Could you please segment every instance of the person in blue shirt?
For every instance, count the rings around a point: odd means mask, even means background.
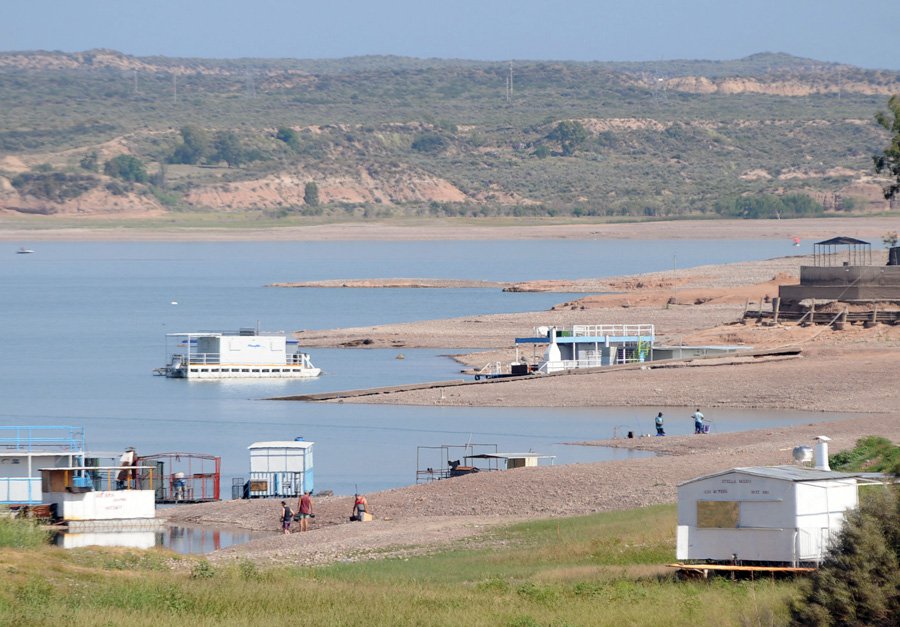
[[[664,425],[663,413],[660,411],[655,419],[656,433],[657,436],[665,436]]]

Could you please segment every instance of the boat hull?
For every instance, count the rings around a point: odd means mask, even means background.
[[[192,380],[217,379],[266,379],[277,378],[296,379],[313,378],[321,375],[321,369],[313,367],[296,367],[276,365],[259,365],[255,364],[238,366],[226,365],[193,365],[176,368],[166,368],[165,376],[169,378],[184,378]]]

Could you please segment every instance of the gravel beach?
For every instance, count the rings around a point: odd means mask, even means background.
[[[483,316],[297,334],[303,346],[440,347],[477,345],[486,351],[457,356],[462,368],[514,357],[511,339],[539,325],[653,323],[660,343],[745,345],[760,349],[790,346],[798,349],[796,356],[706,360],[671,364],[665,368],[607,369],[601,372],[500,381],[435,390],[417,390],[342,400],[348,402],[465,406],[605,406],[702,407],[705,412],[720,406],[838,412],[847,416],[836,421],[737,433],[572,443],[576,446],[612,446],[653,452],[656,456],[620,461],[540,467],[477,474],[367,495],[376,520],[370,523],[348,523],[352,497],[315,498],[316,517],[309,533],[277,536],[278,500],[235,501],[179,507],[160,512],[173,522],[270,530],[273,535],[211,554],[211,562],[250,559],[258,562],[309,565],[422,554],[450,545],[490,543],[490,528],[520,520],[578,515],[675,502],[677,483],[732,467],[791,463],[791,449],[821,434],[830,436],[832,453],[852,446],[859,437],[876,434],[900,442],[900,400],[896,376],[900,345],[900,327],[877,325],[870,329],[852,325],[842,331],[789,324],[766,326],[742,322],[743,312],[768,296],[777,295],[777,285],[796,282],[802,258],[798,257],[582,282],[585,291],[617,291],[603,296],[589,296],[540,312]],[[551,288],[573,291],[565,281]]]

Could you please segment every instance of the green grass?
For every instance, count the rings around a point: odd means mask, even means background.
[[[829,462],[833,470],[852,472],[884,472],[900,475],[900,446],[894,444],[888,439],[877,436],[867,436],[858,440],[854,448],[843,451],[830,457]]]
[[[46,544],[50,535],[48,531],[37,523],[29,520],[18,520],[4,517],[0,517],[0,547],[11,548],[19,548],[38,547]]]
[[[787,624],[787,603],[798,593],[795,582],[735,582],[717,578],[708,582],[678,582],[663,565],[674,558],[675,507],[662,506],[630,511],[514,525],[433,555],[335,564],[316,568],[282,567],[268,568],[245,561],[215,567],[202,558],[180,558],[160,550],[144,552],[108,549],[63,550],[49,547],[9,550],[0,554],[0,624],[57,625],[249,625],[517,625],[708,625]]]

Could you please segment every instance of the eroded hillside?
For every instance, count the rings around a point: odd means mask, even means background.
[[[0,54],[0,103],[6,112],[0,132],[0,207],[1,211],[48,215],[158,215],[170,210],[255,211],[271,216],[516,215],[611,215],[656,216],[711,212],[737,215],[749,211],[741,199],[753,198],[752,211],[812,213],[885,210],[880,182],[871,178],[871,156],[883,148],[887,138],[872,118],[890,94],[900,92],[899,73],[856,69],[779,55],[756,55],[738,61],[631,64],[519,62],[510,64],[371,57],[328,61],[256,60],[234,61],[129,57],[110,50],[70,54],[43,52]]]

